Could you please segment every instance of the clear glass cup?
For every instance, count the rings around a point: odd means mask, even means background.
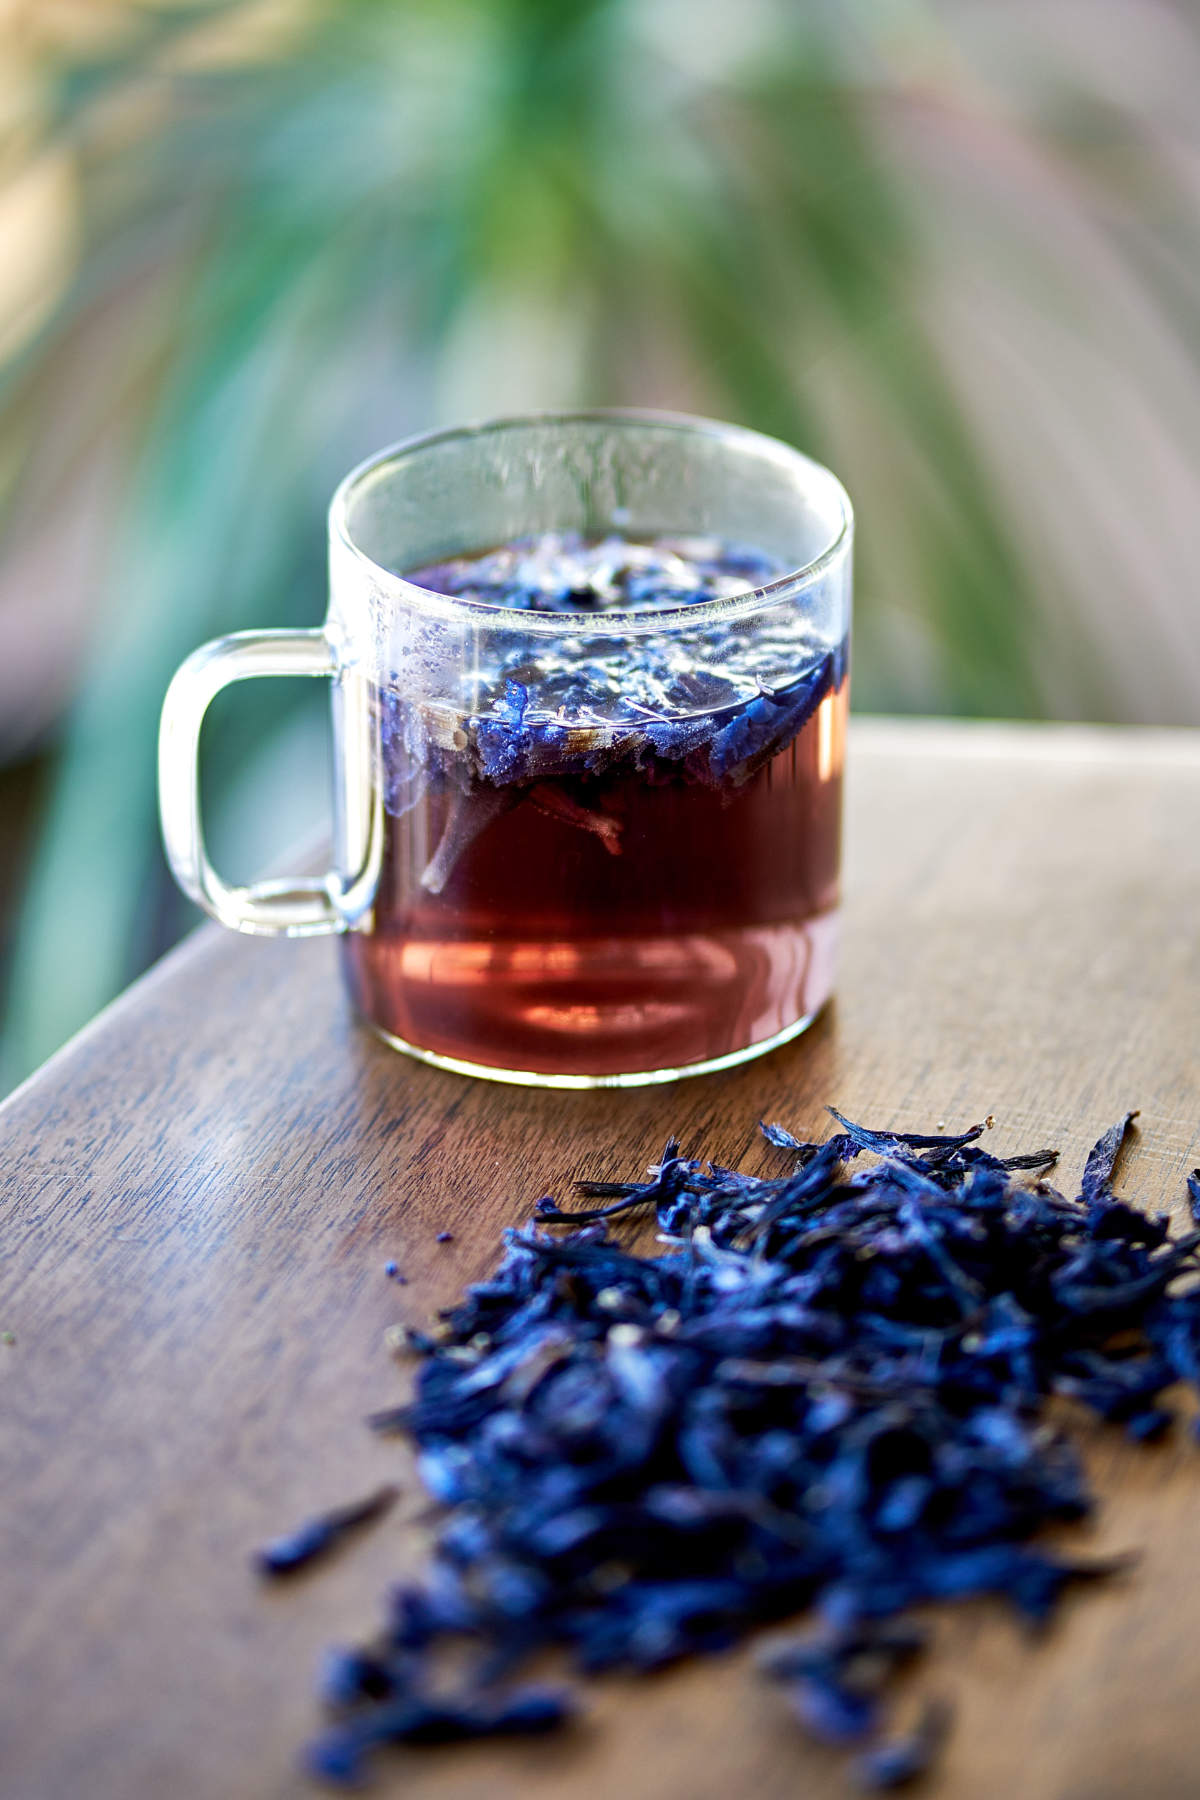
[[[330,511],[331,595],[327,624],[317,631],[243,632],[199,649],[176,674],[163,707],[159,790],[167,857],[183,889],[217,919],[241,931],[290,935],[339,932],[348,988],[363,1018],[391,1044],[431,1063],[474,1075],[549,1086],[636,1085],[729,1066],[787,1041],[810,1023],[834,987],[851,590],[852,508],[834,475],[790,447],[748,430],[677,415],[627,411],[513,418],[411,439],[364,463],[339,486]],[[206,706],[228,681],[278,674],[328,675],[334,684],[335,867],[322,878],[231,888],[205,856],[197,793],[197,743]],[[436,593],[405,578],[415,570],[548,531],[716,539],[768,553],[788,572],[760,589],[700,604],[594,613],[522,612]]]

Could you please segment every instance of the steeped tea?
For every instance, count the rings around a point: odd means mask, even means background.
[[[707,1065],[792,1032],[827,1000],[833,982],[847,666],[845,641],[826,641],[799,608],[784,605],[747,633],[735,601],[786,573],[766,555],[712,539],[549,534],[414,572],[407,579],[421,588],[516,614],[508,651],[489,611],[488,660],[466,660],[441,684],[343,678],[344,731],[365,736],[376,789],[370,928],[349,931],[343,944],[351,990],[364,1015],[386,1034],[457,1063],[561,1077],[591,1077]],[[519,626],[530,614],[562,614],[572,628],[532,640]],[[699,606],[694,629],[681,628],[681,612]],[[578,629],[581,617],[597,619],[596,634]]]

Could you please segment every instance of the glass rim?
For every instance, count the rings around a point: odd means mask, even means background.
[[[557,637],[615,636],[692,627],[738,618],[795,597],[816,583],[847,545],[853,530],[853,508],[842,482],[824,465],[782,440],[749,428],[666,410],[631,408],[533,411],[431,430],[403,438],[363,459],[341,480],[331,500],[328,516],[330,538],[384,590],[413,610],[439,618]],[[387,467],[437,445],[533,426],[584,424],[609,424],[617,427],[652,426],[716,440],[763,455],[826,486],[838,505],[839,517],[833,537],[818,555],[761,585],[731,596],[664,609],[642,607],[616,608],[604,614],[539,613],[446,594],[423,587],[377,562],[354,539],[349,516],[352,503],[368,479]]]

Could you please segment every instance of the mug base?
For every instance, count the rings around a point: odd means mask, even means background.
[[[724,1055],[674,1067],[601,1074],[543,1072],[479,1064],[424,1049],[398,1037],[364,1016],[361,1021],[385,1044],[417,1060],[449,1072],[512,1085],[552,1089],[585,1090],[611,1088],[631,1088],[663,1084],[677,1080],[727,1070],[764,1055],[792,1041],[810,1027],[824,1008],[820,1006],[771,1036]]]

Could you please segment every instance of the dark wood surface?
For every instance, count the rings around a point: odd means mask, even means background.
[[[1178,1205],[1185,1171],[1200,1161],[1200,736],[857,723],[852,738],[844,973],[837,1002],[802,1041],[742,1071],[634,1093],[550,1094],[475,1083],[416,1065],[376,1043],[347,1016],[329,942],[264,943],[202,929],[39,1073],[4,1107],[0,1292],[1,1413],[0,1794],[7,1800],[276,1800],[310,1793],[295,1756],[315,1722],[311,1679],[322,1646],[370,1634],[387,1581],[419,1564],[427,1528],[406,1451],[367,1432],[362,1415],[402,1397],[406,1376],[382,1342],[395,1321],[420,1322],[493,1263],[498,1236],[538,1195],[579,1175],[622,1178],[651,1160],[669,1129],[723,1161],[769,1166],[754,1129],[761,1112],[810,1132],[827,1100],[870,1122],[914,1126],[996,1115],[995,1147],[1061,1146],[1072,1177],[1090,1141],[1126,1106],[1141,1107],[1141,1134],[1124,1168],[1124,1189],[1149,1205]],[[943,1620],[927,1682],[958,1701],[958,1728],[931,1794],[951,1800],[1163,1800],[1200,1791],[1200,1453],[1183,1430],[1155,1451],[1097,1432],[1088,1450],[1103,1504],[1090,1545],[1144,1548],[1137,1572],[1069,1603],[1050,1637],[1032,1646],[998,1607],[970,1606]],[[381,1763],[379,1793],[455,1800],[837,1796],[849,1790],[840,1761],[803,1743],[743,1652],[646,1682],[596,1684],[585,1725],[559,1742],[396,1754]],[[398,1509],[332,1565],[279,1592],[264,1592],[248,1568],[251,1548],[309,1513],[395,1476],[405,1487]],[[382,1273],[391,1256],[411,1278],[400,1288]]]

